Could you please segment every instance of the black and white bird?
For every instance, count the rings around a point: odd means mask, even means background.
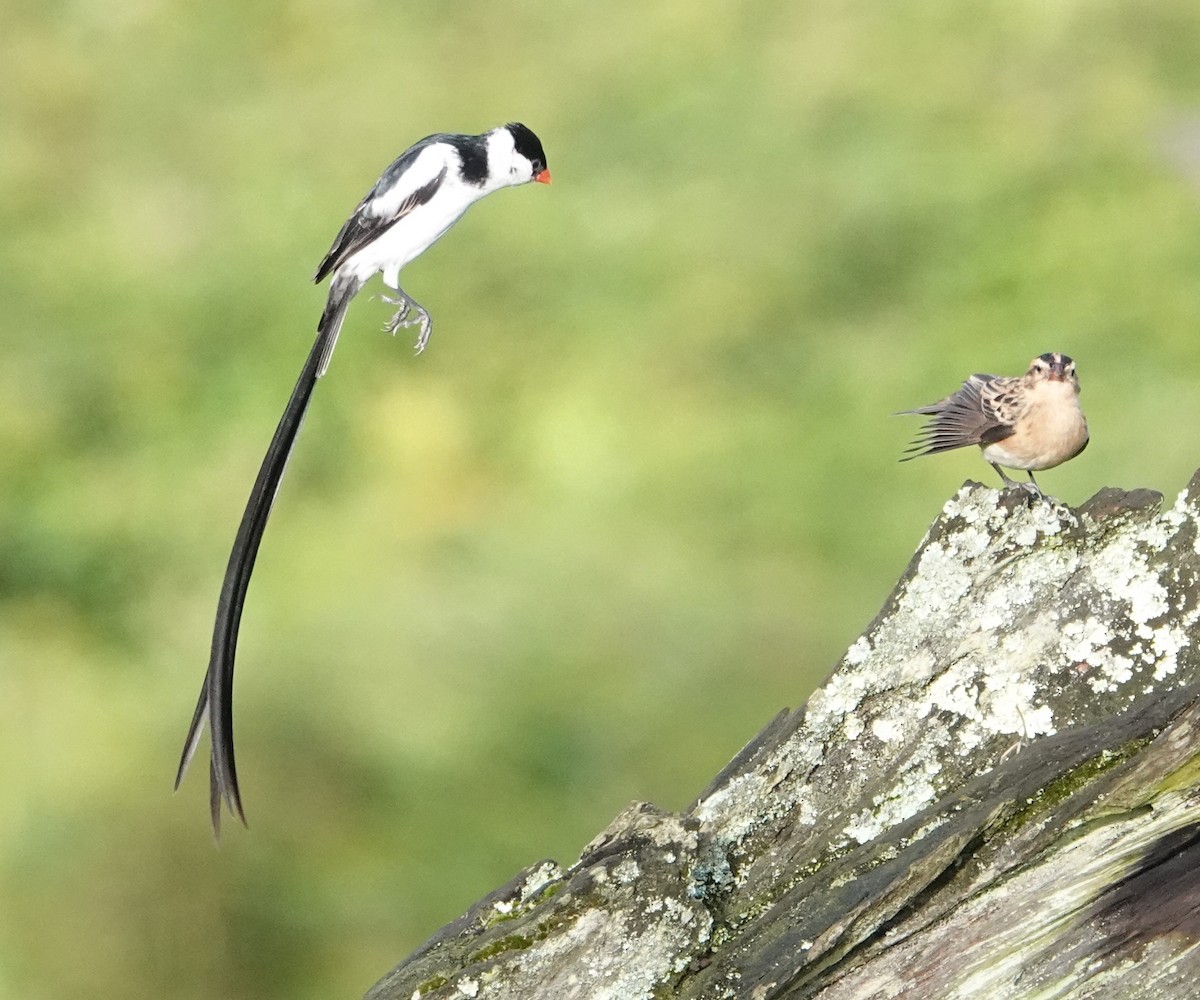
[[[266,453],[234,541],[219,600],[208,669],[182,752],[175,782],[177,788],[197,748],[206,718],[211,728],[210,807],[214,832],[219,832],[222,803],[245,824],[235,762],[232,711],[232,687],[237,636],[247,588],[267,519],[316,381],[325,374],[350,302],[376,272],[396,295],[384,300],[399,307],[384,328],[393,333],[402,326],[420,325],[417,353],[426,347],[433,326],[428,312],[399,287],[399,271],[444,235],[474,202],[497,190],[530,182],[549,183],[551,179],[542,143],[524,124],[509,123],[479,135],[435,134],[416,142],[387,168],[344,225],[315,272],[316,283],[331,275],[329,293],[314,343]]]
[[[977,444],[984,458],[997,471],[1006,487],[1018,487],[1042,496],[1032,472],[1053,468],[1079,455],[1089,443],[1088,425],[1079,403],[1080,386],[1074,360],[1060,353],[1046,353],[1032,360],[1025,376],[1003,377],[987,374],[974,374],[955,393],[934,404],[902,413],[930,416],[902,461]],[[1028,472],[1029,484],[1010,479],[1001,466]]]

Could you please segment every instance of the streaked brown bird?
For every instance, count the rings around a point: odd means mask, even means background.
[[[959,390],[939,402],[901,413],[925,415],[930,417],[901,461],[978,444],[984,459],[993,466],[1007,487],[1020,487],[1042,497],[1032,472],[1053,468],[1080,454],[1089,442],[1088,424],[1079,404],[1080,386],[1073,359],[1060,353],[1047,353],[1033,359],[1026,374],[1015,378],[976,373],[966,380]],[[1011,480],[1001,467],[1027,471],[1030,483]]]

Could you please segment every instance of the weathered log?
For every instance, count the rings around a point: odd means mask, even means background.
[[[1200,611],[1200,472],[1171,509],[1156,492],[1104,490],[1078,509],[969,483],[945,505],[880,614],[803,708],[772,720],[683,815],[634,803],[565,870],[550,861],[533,865],[441,931],[369,991],[369,1000],[424,998],[792,998],[979,997],[1180,998],[1200,996],[1200,658],[1192,641]]]

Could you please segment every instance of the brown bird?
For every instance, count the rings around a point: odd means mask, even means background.
[[[903,412],[930,416],[901,461],[978,444],[984,459],[994,467],[1007,487],[1020,487],[1042,497],[1032,472],[1056,467],[1081,453],[1090,441],[1087,423],[1079,404],[1080,387],[1073,359],[1060,353],[1045,353],[1034,359],[1024,377],[1004,377],[977,373],[966,380],[958,391],[934,404]],[[1029,484],[1011,480],[1000,466],[1028,471]]]

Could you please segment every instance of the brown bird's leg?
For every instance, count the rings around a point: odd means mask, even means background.
[[[999,465],[995,463],[990,463],[1000,476],[1004,484],[1005,488],[1014,488],[1023,490],[1039,498],[1043,498],[1044,495],[1036,483],[1033,476],[1032,471],[1027,471],[1031,482],[1025,483],[1016,481],[1007,476],[1007,475]]]

